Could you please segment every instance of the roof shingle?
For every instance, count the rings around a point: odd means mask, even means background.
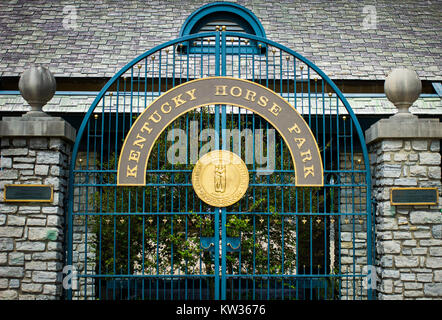
[[[442,80],[442,74],[442,23],[442,1],[385,0],[371,1],[334,1],[332,5],[327,1],[280,0],[276,2],[264,0],[237,0],[239,4],[251,10],[261,21],[269,39],[280,43],[298,52],[316,64],[333,79],[383,80],[388,72],[395,67],[409,67],[415,69],[422,80]],[[176,38],[185,19],[194,11],[209,1],[184,0],[180,1],[156,1],[148,0],[118,1],[114,0],[80,1],[60,1],[38,0],[32,1],[15,0],[0,2],[0,76],[19,76],[29,64],[38,63],[49,67],[56,77],[111,77],[128,62],[140,54],[164,42]],[[363,28],[363,23],[367,16],[363,9],[365,5],[374,5],[376,12],[376,29]],[[70,22],[74,29],[65,29],[63,25]]]

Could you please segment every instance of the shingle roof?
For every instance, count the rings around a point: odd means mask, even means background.
[[[95,98],[97,93],[91,93],[84,94],[77,94],[73,95],[60,93],[54,96],[42,110],[46,112],[79,113],[83,113],[87,112]],[[397,112],[397,108],[383,96],[378,95],[362,97],[349,94],[347,99],[353,110],[357,115],[391,115]],[[425,95],[417,100],[410,109],[410,113],[421,115],[442,115],[442,101],[437,95]],[[21,95],[17,94],[0,95],[0,112],[25,112],[30,110],[30,106],[25,102]],[[139,99],[137,96],[133,105],[133,112],[140,112],[144,110],[144,105],[152,102],[154,98],[148,97],[145,102],[142,94]],[[119,113],[123,111],[123,106],[129,111],[131,106],[130,97],[125,100],[121,96],[118,106]],[[328,99],[326,99],[325,114],[336,114],[334,107],[330,110]],[[315,109],[322,115],[322,101],[320,101],[317,107],[313,108],[311,112],[315,114]],[[341,103],[339,109],[339,114],[346,114],[344,107]],[[114,102],[111,111],[115,112],[116,103],[114,98]],[[101,112],[100,104],[95,110],[95,112]],[[308,111],[298,108],[298,111],[302,113]],[[307,98],[304,105],[308,105]]]
[[[280,43],[300,53],[315,63],[333,79],[344,79],[383,80],[388,72],[394,67],[410,67],[416,70],[422,80],[442,80],[442,74],[442,1],[387,0],[369,1],[336,1],[316,0],[312,1],[298,0],[241,0],[236,2],[251,10],[260,20],[269,39]],[[0,2],[0,76],[18,76],[31,63],[44,64],[58,77],[110,77],[136,56],[164,42],[178,37],[179,31],[185,19],[194,11],[210,1],[187,0],[175,1],[156,1],[148,0],[126,1],[112,0],[50,1],[38,0],[32,1],[14,0]],[[372,5],[376,11],[376,29],[367,29],[362,25],[370,19],[364,7]],[[77,26],[73,31],[62,27],[66,22]]]

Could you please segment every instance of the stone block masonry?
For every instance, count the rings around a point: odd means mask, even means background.
[[[0,195],[0,300],[10,299],[29,300],[49,300],[62,298],[62,272],[64,264],[64,203],[67,192],[67,186],[72,137],[38,135],[40,136],[20,136],[20,132],[5,132],[4,125],[1,134]],[[37,202],[4,202],[4,188],[5,184],[48,184],[53,186],[54,192],[53,201],[49,203]],[[15,117],[13,122],[34,123],[39,121],[28,121]],[[3,120],[0,126],[7,122],[10,127],[12,122]]]
[[[73,222],[73,260],[72,262],[77,272],[90,275],[95,274],[96,262],[96,253],[97,249],[96,242],[96,236],[93,221],[89,216],[74,215]],[[87,188],[75,188],[73,198],[73,212],[84,212],[97,210],[95,202],[88,201],[88,199],[93,199],[97,190],[92,186]],[[73,299],[78,300],[95,298],[95,280],[92,276],[87,278],[78,278],[73,288]],[[96,164],[98,160],[98,154],[90,152],[78,152],[76,162],[76,169],[88,170],[96,169]],[[81,173],[74,174],[74,181],[83,181],[87,178]],[[98,183],[98,177],[93,175],[89,175],[89,182],[94,183]],[[89,161],[82,160],[89,157]]]
[[[336,240],[340,242],[340,268],[339,273],[347,275],[341,279],[341,300],[363,299],[367,299],[367,294],[366,285],[363,278],[351,276],[352,274],[365,272],[365,269],[369,264],[367,260],[367,240],[367,221],[366,217],[367,211],[366,201],[367,193],[366,187],[362,187],[365,184],[365,174],[355,171],[364,169],[363,157],[362,153],[340,153],[340,168],[342,172],[340,175],[340,183],[339,212],[344,214],[337,219],[340,226],[339,230],[334,230],[333,234],[337,235]],[[360,187],[352,187],[345,185],[360,184]]]
[[[413,137],[373,139],[369,147],[371,158],[373,182],[373,195],[378,203],[378,210],[376,216],[376,263],[378,280],[378,299],[386,300],[399,299],[442,299],[442,224],[441,201],[439,196],[439,204],[435,206],[391,206],[390,201],[390,191],[392,187],[437,187],[441,195],[441,166],[440,139],[420,137]]]

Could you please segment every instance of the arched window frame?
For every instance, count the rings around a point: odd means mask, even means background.
[[[202,27],[211,21],[218,19],[225,19],[236,23],[248,33],[259,37],[266,38],[265,30],[257,17],[248,9],[235,3],[225,2],[215,2],[203,6],[191,14],[185,21],[178,36],[183,37],[192,34],[197,34]],[[230,46],[226,48],[227,54],[237,53],[250,54],[265,54],[265,45],[256,41],[249,41],[248,43],[239,45]],[[205,53],[213,54],[215,49],[215,45],[196,43],[198,44],[191,43],[182,45],[180,49],[182,53]]]

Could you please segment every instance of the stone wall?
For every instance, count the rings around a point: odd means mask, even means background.
[[[95,274],[96,260],[96,237],[90,219],[86,219],[85,215],[73,215],[73,265],[78,273],[83,274]],[[74,188],[73,205],[73,213],[84,212],[93,212],[98,209],[92,200],[95,195],[96,188],[92,187],[79,187]],[[78,277],[76,282],[73,287],[73,299],[95,299],[95,283],[94,278],[90,277],[86,278],[82,278]],[[88,170],[96,169],[94,165],[97,155],[93,153],[78,152],[76,162],[76,169]],[[91,176],[90,173],[85,174],[81,173],[77,173],[74,177],[75,183],[98,183],[95,176]],[[90,161],[87,169],[85,158],[89,156]]]
[[[64,199],[67,189],[68,163],[71,144],[60,138],[39,137],[33,138],[18,138],[1,137],[1,148],[0,197],[2,202],[0,206],[0,299],[55,299],[60,297],[62,292],[62,283],[64,226]],[[5,184],[48,184],[53,185],[54,195],[52,203],[22,202],[3,202],[3,193]]]
[[[348,275],[365,273],[364,267],[367,266],[367,223],[365,214],[367,213],[366,204],[367,190],[365,178],[365,173],[355,172],[356,171],[365,169],[362,153],[347,153],[340,155],[340,170],[345,171],[340,174],[340,183],[345,186],[340,187],[340,212],[348,215],[340,215],[340,244],[341,248],[340,253],[341,273]],[[345,300],[350,299],[367,299],[367,291],[363,278],[351,276],[342,278],[341,287],[341,299]],[[355,187],[350,185],[359,184],[363,186]]]
[[[442,299],[442,216],[440,208],[441,201],[439,196],[439,206],[390,206],[390,191],[392,187],[437,187],[441,195],[441,170],[440,139],[386,139],[372,143],[369,150],[372,158],[373,194],[378,202],[378,207],[376,219],[376,229],[377,257],[376,261],[378,281],[378,299]]]

